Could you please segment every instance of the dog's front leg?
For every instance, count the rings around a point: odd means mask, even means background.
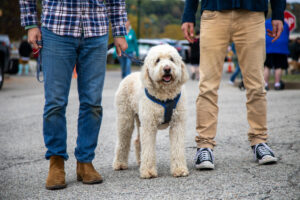
[[[145,122],[146,123],[142,123],[141,130],[141,145],[142,149],[140,171],[140,177],[143,178],[147,179],[157,177],[156,162],[156,154],[155,150],[156,140],[157,127],[147,123]]]
[[[124,170],[128,168],[128,159],[130,148],[130,144],[133,131],[134,127],[134,115],[128,110],[122,109],[123,112],[119,111],[118,112],[117,124],[118,126],[118,139],[116,147],[115,156],[114,160],[113,165],[114,170]]]
[[[177,121],[177,120],[172,122],[171,124],[169,136],[170,136],[170,140],[171,160],[171,174],[175,177],[188,176],[189,172],[186,163],[185,155],[184,151],[184,143],[185,127],[184,122],[182,119]]]

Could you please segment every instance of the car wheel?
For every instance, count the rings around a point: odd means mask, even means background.
[[[0,91],[3,85],[4,79],[4,70],[2,66],[0,66]]]

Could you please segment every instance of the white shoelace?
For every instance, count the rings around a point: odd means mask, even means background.
[[[200,148],[197,152],[195,158],[193,159],[197,160],[200,155],[200,160],[202,160],[206,161],[210,160],[214,161],[214,157],[211,149],[209,148]]]
[[[264,154],[265,155],[270,155],[274,154],[272,150],[271,150],[269,146],[264,143],[260,143],[264,146],[259,145],[261,146],[257,146],[260,144],[255,145],[254,150],[254,155],[256,161],[257,159],[257,152],[262,158]]]

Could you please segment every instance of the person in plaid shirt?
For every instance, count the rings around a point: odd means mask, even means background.
[[[125,0],[81,0],[43,0],[42,5],[41,30],[38,26],[36,4],[36,0],[20,0],[21,24],[28,32],[28,41],[36,48],[40,49],[43,67],[45,98],[45,103],[43,119],[43,130],[44,140],[47,151],[45,155],[46,159],[50,159],[50,164],[48,176],[46,183],[46,188],[51,190],[65,188],[66,186],[65,180],[64,161],[68,159],[66,148],[67,131],[65,114],[73,71],[75,64],[78,76],[77,80],[80,106],[79,110],[77,146],[75,149],[75,156],[77,160],[77,180],[87,184],[102,183],[102,176],[95,170],[92,164],[95,154],[95,150],[102,119],[102,109],[101,102],[105,73],[109,23],[109,18],[112,25],[112,30],[114,38],[114,42],[119,56],[121,55],[121,50],[125,51],[128,47],[125,39],[126,31],[125,24],[127,20],[127,14],[125,8]],[[36,41],[44,41],[41,43]]]

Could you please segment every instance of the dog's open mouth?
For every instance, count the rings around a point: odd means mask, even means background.
[[[164,74],[166,75],[163,75],[162,80],[165,82],[170,82],[172,79],[172,75],[168,74]]]

